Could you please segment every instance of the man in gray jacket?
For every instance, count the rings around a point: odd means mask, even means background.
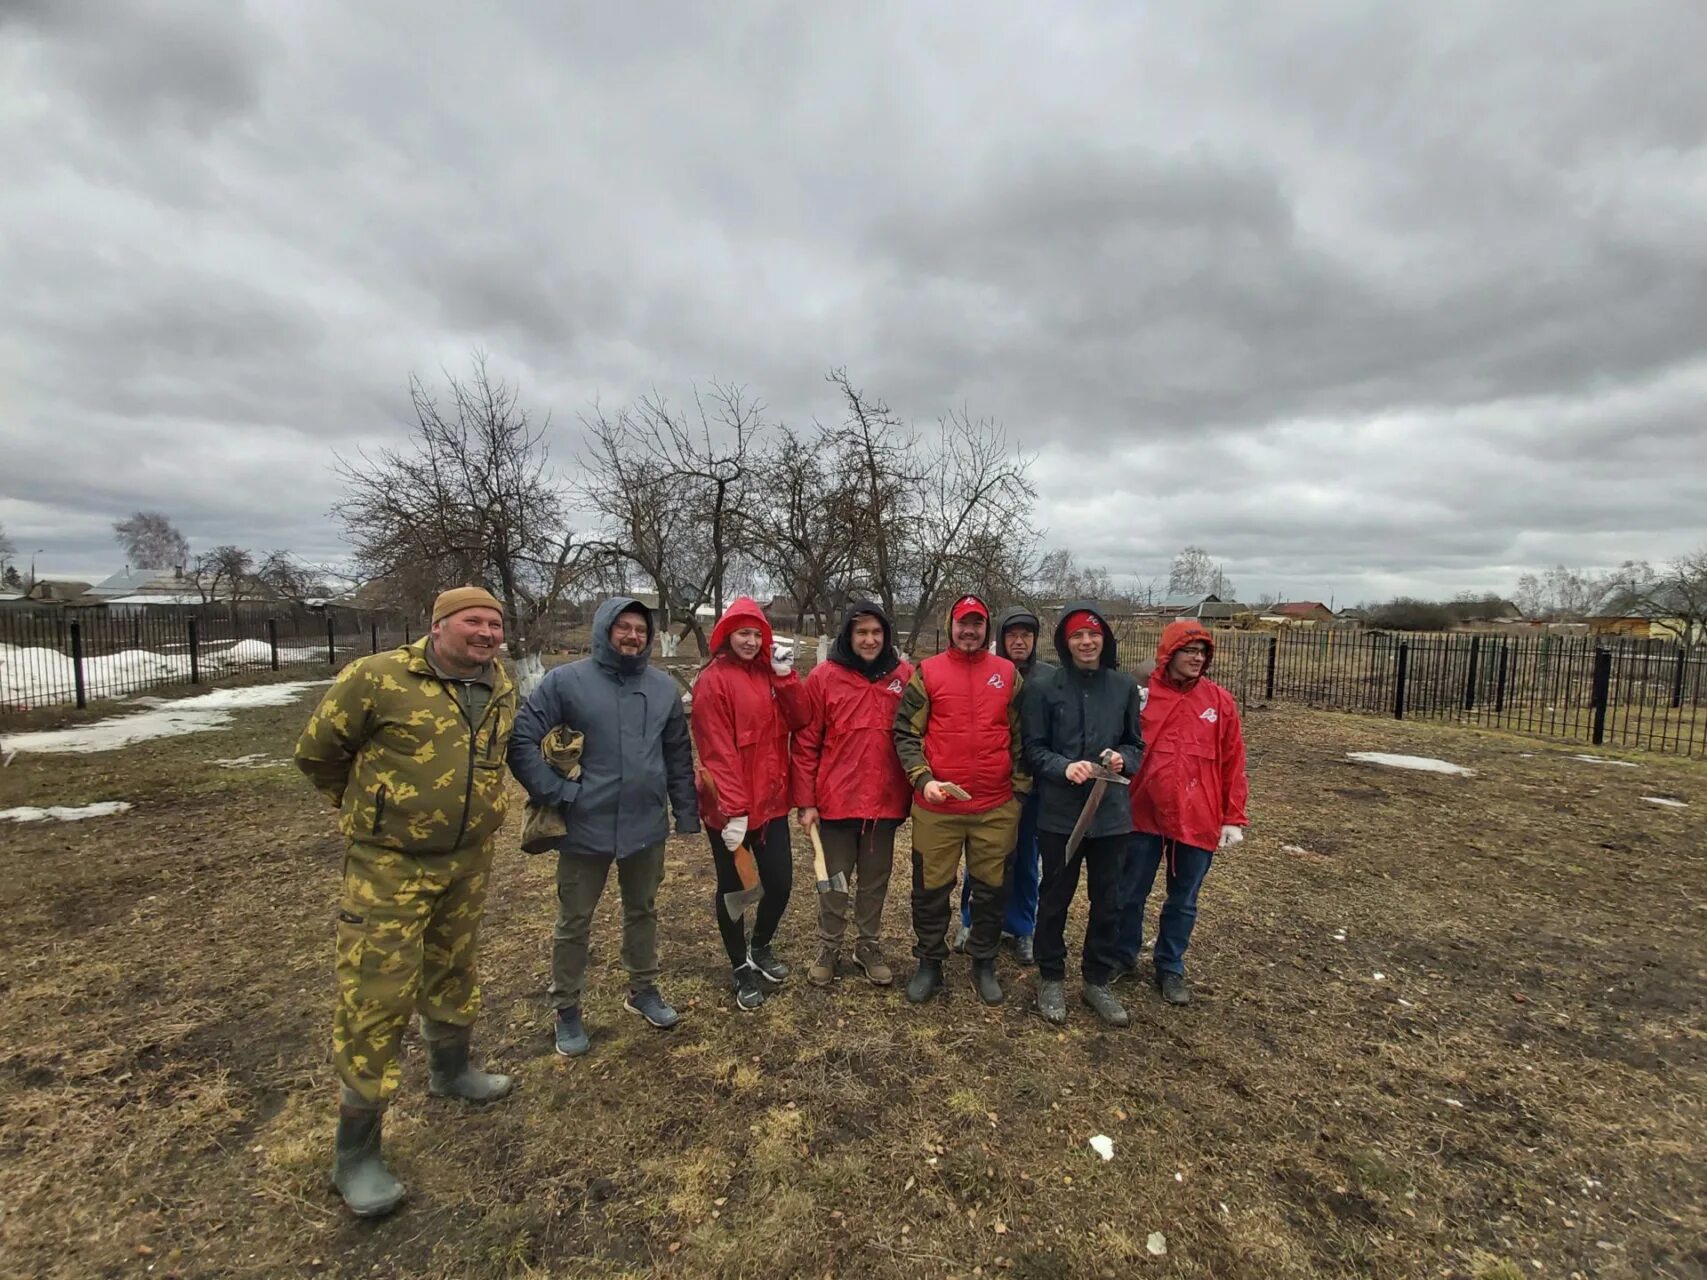
[[[574,1057],[590,1049],[580,1010],[592,917],[615,861],[623,908],[622,959],[631,987],[623,1006],[661,1029],[675,1025],[679,1017],[658,990],[656,893],[661,883],[668,826],[665,801],[667,795],[678,835],[700,831],[690,739],[679,689],[671,675],[649,667],[654,632],[651,611],[635,598],[619,597],[602,603],[593,618],[592,656],[551,670],[518,712],[507,754],[510,768],[534,802],[559,806],[568,832],[556,846],[558,914],[553,934],[552,993],[556,1007],[556,1051]],[[560,725],[582,733],[581,777],[571,780],[554,771],[540,751],[545,736]]]

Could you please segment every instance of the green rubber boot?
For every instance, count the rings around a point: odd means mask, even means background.
[[[340,1105],[332,1181],[352,1214],[362,1219],[383,1216],[393,1211],[405,1197],[405,1188],[391,1173],[381,1154],[381,1134],[384,1112]]]
[[[473,1067],[470,1062],[471,1028],[423,1021],[423,1038],[426,1043],[429,1068],[429,1091],[433,1096],[457,1098],[476,1103],[492,1102],[507,1096],[514,1087],[514,1080],[508,1075],[486,1072]]]

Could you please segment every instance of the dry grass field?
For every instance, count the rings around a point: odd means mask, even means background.
[[[595,1051],[571,1063],[551,1053],[545,985],[552,896],[549,861],[502,852],[484,934],[483,1056],[520,1079],[512,1099],[477,1112],[426,1096],[421,1048],[412,1040],[388,1147],[411,1199],[388,1221],[352,1222],[326,1184],[335,1088],[326,1053],[339,839],[287,756],[307,703],[240,714],[233,728],[87,756],[22,753],[0,772],[0,807],[129,800],[131,813],[73,823],[0,824],[0,1275],[21,1277],[934,1276],[1093,1277],[1675,1277],[1707,1275],[1707,862],[1707,764],[1639,755],[1633,768],[1573,759],[1577,748],[1464,729],[1283,708],[1251,711],[1252,837],[1211,871],[1191,960],[1198,1002],[1178,1011],[1131,984],[1132,1027],[1105,1031],[1079,1006],[1059,1033],[1032,1012],[1033,978],[1005,960],[1006,1006],[980,1008],[956,957],[948,999],[918,1010],[851,974],[824,992],[794,979],[756,1014],[733,1011],[711,916],[711,869],[699,839],[676,840],[663,896],[665,987],[685,1018],[667,1035],[622,1012],[614,891],[599,916],[587,1013]],[[803,969],[815,945],[805,857],[778,948]],[[1348,763],[1350,750],[1409,751],[1469,766],[1468,778]],[[907,903],[896,891],[887,912],[887,943],[906,974]],[[1114,1140],[1111,1162],[1086,1146],[1099,1133]],[[252,768],[212,763],[258,753]]]

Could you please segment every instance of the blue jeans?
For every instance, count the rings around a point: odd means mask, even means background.
[[[1135,968],[1142,945],[1145,908],[1158,868],[1167,860],[1166,893],[1152,957],[1157,975],[1169,972],[1184,975],[1183,959],[1197,915],[1197,896],[1212,863],[1213,852],[1144,832],[1132,834],[1120,886],[1120,916],[1116,950],[1124,967]]]
[[[1037,826],[1039,796],[1034,791],[1023,799],[1015,851],[1010,857],[1004,886],[1005,902],[1002,931],[1016,937],[1034,935],[1038,910],[1041,863]],[[962,925],[969,928],[971,923],[970,872],[963,874],[960,917]]]

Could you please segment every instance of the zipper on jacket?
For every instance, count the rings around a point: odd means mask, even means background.
[[[446,685],[446,690],[470,730],[467,769],[462,817],[456,836],[450,847],[451,852],[460,847],[469,824],[474,778],[478,755],[477,742],[479,727],[472,720],[465,705],[455,692]],[[490,699],[481,723],[491,714],[492,704],[496,701],[495,697]]]
[[[387,785],[382,783],[377,788],[375,794],[375,814],[372,826],[372,834],[377,836],[381,833],[382,823],[388,790]]]

